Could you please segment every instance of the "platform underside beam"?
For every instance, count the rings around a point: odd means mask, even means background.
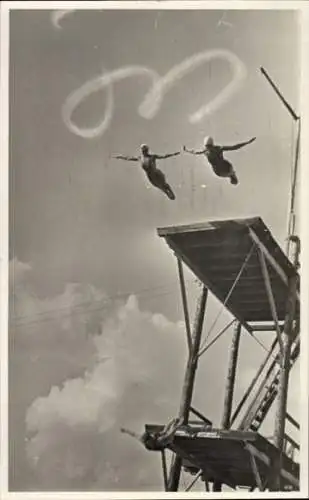
[[[294,267],[274,239],[262,220],[258,218],[229,220],[157,229],[159,236],[163,237],[179,259],[183,261],[197,277],[226,307],[233,315],[247,330],[252,331],[251,322],[273,322],[273,313],[276,309],[276,321],[284,322],[289,280],[296,272]],[[262,252],[267,264],[269,280],[275,302],[270,306],[259,256]],[[239,272],[253,244],[255,248],[238,280]],[[299,292],[298,290],[296,313],[299,314]],[[236,279],[237,283],[230,296],[228,295]]]

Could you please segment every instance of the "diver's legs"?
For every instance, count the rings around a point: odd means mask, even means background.
[[[230,176],[230,180],[231,184],[235,185],[239,184],[237,183],[239,182],[235,172],[233,172]]]
[[[175,200],[176,197],[171,187],[167,183],[162,187],[164,188],[158,188],[160,189],[170,198],[168,199]]]
[[[166,194],[171,200],[175,200],[175,195],[172,189],[166,181],[165,175],[160,170],[156,169],[155,171],[148,174],[148,178],[152,185],[156,187]]]

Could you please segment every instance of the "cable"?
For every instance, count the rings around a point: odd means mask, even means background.
[[[105,303],[102,301],[99,305],[94,308],[74,312],[70,311],[68,313],[64,314],[61,315],[61,319],[74,315],[75,316],[82,314],[88,314],[99,310],[106,304],[106,305],[110,302],[113,297],[112,296],[107,298],[106,297]],[[52,317],[49,317],[41,319],[27,322],[14,323],[14,328],[27,327],[33,325],[51,321],[56,321],[54,320],[58,318]],[[175,292],[172,290],[168,291],[156,294],[152,294],[151,297],[156,297],[161,296],[168,295]],[[127,294],[123,294],[123,296],[126,296],[131,294],[129,293]],[[119,297],[119,295],[114,297],[115,298]],[[56,310],[55,313],[57,312]]]
[[[17,316],[10,318],[17,322],[15,323],[19,326],[21,320],[29,318],[38,318],[52,315],[53,314],[68,310],[72,313],[77,309],[81,307],[98,303],[104,303],[109,301],[113,299],[122,298],[130,295],[134,295],[139,296],[137,295],[145,294],[154,290],[162,288],[166,288],[173,285],[177,283],[177,280],[169,284],[161,285],[155,287],[142,289],[138,291],[126,292],[116,294],[112,296],[108,296],[98,300],[96,299],[91,300],[82,302],[73,306],[67,306],[60,308],[42,312],[32,315],[27,315]]]
[[[225,332],[235,321],[236,323],[236,319],[233,319],[223,328],[215,338],[198,353],[198,357],[202,356],[202,354],[208,350]]]
[[[230,297],[240,278],[252,254],[255,247],[255,243],[253,243],[236,277],[219,311],[211,327],[210,328],[202,345],[201,348],[202,349],[204,348],[209,337],[212,331],[223,311]]]
[[[261,341],[257,339],[253,333],[254,332],[251,332],[246,330],[249,334],[268,354],[271,352],[271,349],[268,349]],[[274,359],[276,359],[276,356],[273,354],[271,357]]]
[[[238,320],[234,319],[233,319],[224,327],[210,343],[201,349],[197,357],[201,357],[218,339],[227,331],[230,326]],[[267,353],[271,352],[262,342],[258,340],[252,332],[248,332],[251,336]],[[274,359],[276,359],[275,355],[270,356]]]

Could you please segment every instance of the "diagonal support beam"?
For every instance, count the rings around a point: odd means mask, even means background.
[[[179,277],[181,292],[183,307],[184,315],[186,330],[188,348],[190,353],[191,353],[192,347],[192,338],[191,334],[190,321],[188,307],[186,292],[185,282],[184,278],[183,267],[182,262],[180,258],[177,258],[178,269]]]
[[[263,483],[260,475],[255,457],[250,448],[251,447],[246,447],[250,457],[250,461],[253,473],[255,478],[256,484],[260,491],[264,491]]]
[[[260,249],[264,256],[267,261],[276,272],[280,278],[287,287],[289,286],[289,278],[285,272],[282,268],[269,252],[265,246],[261,241],[256,234],[252,229],[253,228],[249,228],[249,233],[251,238],[256,244],[259,249]],[[296,295],[296,297],[299,302],[300,296],[299,298],[299,293],[297,290]]]
[[[251,443],[247,443],[246,445],[249,452],[249,448],[253,456],[263,462],[266,466],[270,468],[272,465],[271,460],[265,453],[258,450]],[[293,486],[298,490],[299,488],[299,481],[297,477],[289,472],[283,468],[281,468],[280,472],[280,476],[282,477]]]
[[[281,329],[279,323],[276,307],[274,296],[272,291],[272,287],[264,255],[260,248],[258,250],[258,255],[261,267],[263,277],[267,294],[272,316],[275,324],[277,337],[278,341],[280,347],[281,355],[283,355],[283,344],[281,336]]]
[[[186,492],[191,490],[192,488],[198,480],[202,475],[202,471],[200,471],[192,481],[189,485],[190,486],[187,486],[185,490]]]

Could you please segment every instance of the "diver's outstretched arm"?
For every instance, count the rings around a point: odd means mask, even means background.
[[[205,153],[205,149],[198,151],[196,151],[192,149],[187,149],[186,146],[183,146],[183,151],[184,151],[191,154],[196,155],[200,155]]]
[[[122,433],[130,435],[130,436],[135,438],[140,441],[142,441],[142,436],[141,436],[138,434],[130,430],[125,428],[121,428],[120,430]]]
[[[117,159],[125,160],[128,161],[133,161],[135,162],[139,161],[139,158],[137,157],[121,155],[113,155],[112,158]]]
[[[176,153],[171,153],[163,155],[153,155],[157,158],[155,159],[164,159],[180,155],[180,152],[174,152]]]
[[[221,146],[221,150],[224,151],[230,151],[237,150],[255,141],[256,138],[255,137],[247,141],[237,144],[233,146]]]

